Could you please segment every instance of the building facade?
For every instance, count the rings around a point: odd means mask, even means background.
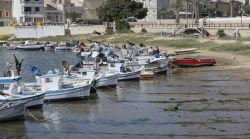
[[[0,26],[5,26],[9,25],[12,19],[12,0],[0,0]]]
[[[71,1],[69,0],[44,0],[45,12],[44,10],[45,18],[45,22],[48,23],[65,23],[65,21],[67,18],[69,11],[70,13]]]
[[[44,22],[44,0],[13,0],[12,3],[12,12],[14,20],[17,24],[22,25],[33,25],[38,22]]]

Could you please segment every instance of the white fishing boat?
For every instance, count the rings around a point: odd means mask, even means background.
[[[50,43],[46,43],[44,46],[44,50],[47,51],[52,51],[55,47],[55,45]]]
[[[37,43],[33,43],[29,41],[25,41],[24,43],[16,45],[16,49],[19,50],[30,51],[35,50],[39,50],[43,49],[43,45],[38,42]]]
[[[55,50],[56,52],[60,51],[58,52],[63,51],[72,51],[73,47],[68,47],[67,44],[68,43],[62,42],[57,46],[56,45]]]
[[[55,47],[55,50],[56,52],[61,51],[71,51],[73,49],[70,47],[65,46],[67,45],[61,45],[57,47]]]
[[[13,70],[12,72],[12,76],[10,77],[1,77],[0,80],[1,89],[0,90],[0,101],[3,102],[16,102],[18,101],[27,102],[26,105],[27,108],[42,108],[44,99],[45,93],[37,93],[36,91],[26,87],[18,81],[22,78],[19,76],[15,77]]]
[[[66,77],[57,73],[52,73],[54,72],[50,71],[48,73],[37,78],[38,80],[38,84],[42,85],[36,90],[41,89],[40,91],[44,93],[46,93],[45,98],[46,101],[52,101],[69,100],[82,99],[89,96],[90,92],[90,89],[91,85],[89,81],[84,81],[77,78],[71,77]]]
[[[95,77],[96,81],[96,87],[100,87],[115,86],[117,85],[117,82],[119,78],[119,73],[115,71],[109,70],[106,64],[105,64],[101,66],[100,67],[97,71],[97,73]]]
[[[144,69],[151,70],[155,73],[160,74],[165,74],[168,70],[168,60],[165,56],[161,56],[156,58],[155,56],[138,56],[140,57],[135,57],[134,60],[136,62],[131,62],[127,63],[128,65],[133,66],[140,65],[142,70]],[[138,67],[139,69],[139,66]]]
[[[141,69],[134,69],[133,66],[127,66],[122,63],[118,63],[110,62],[112,63],[108,63],[108,68],[111,70],[115,71],[119,73],[119,77],[118,79],[119,81],[130,80],[135,80],[140,79]]]
[[[25,103],[17,102],[13,103],[11,102],[7,102],[1,103],[0,101],[0,122],[4,122],[16,120],[23,120],[24,118],[25,107]]]

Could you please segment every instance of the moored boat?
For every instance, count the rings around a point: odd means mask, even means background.
[[[19,50],[28,51],[39,50],[44,49],[42,44],[38,43],[40,42],[34,43],[29,42],[31,41],[26,41],[22,44],[20,44],[16,45],[16,49]]]
[[[216,60],[214,59],[207,59],[191,58],[178,58],[180,59],[175,59],[171,62],[175,65],[182,67],[192,67],[207,66],[212,66],[216,64]]]
[[[25,103],[17,102],[14,103],[10,102],[3,102],[5,103],[0,103],[0,122],[4,122],[18,120],[23,120],[24,118],[25,107]]]
[[[76,78],[70,77],[63,77],[63,75],[60,75],[56,73],[49,71],[48,73],[37,78],[39,79],[38,84],[42,85],[37,89],[41,88],[41,92],[46,93],[45,96],[45,101],[54,101],[69,100],[73,100],[82,99],[88,97],[90,94],[90,89],[91,85],[89,82],[81,80]]]

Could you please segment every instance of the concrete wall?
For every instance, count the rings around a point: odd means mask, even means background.
[[[74,26],[70,27],[70,31],[71,35],[85,34],[92,33],[95,31],[102,33],[106,32],[105,31],[105,26],[101,25],[94,25],[92,26]]]
[[[24,27],[17,27],[15,33],[16,38],[39,38],[53,36],[65,35],[65,30],[64,26],[47,26],[35,27],[31,27],[28,26]]]
[[[0,35],[10,35],[14,34],[15,30],[15,28],[14,27],[10,27],[6,26],[4,27],[0,27]]]

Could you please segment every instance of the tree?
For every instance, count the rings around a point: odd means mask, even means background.
[[[195,21],[196,24],[199,24],[199,20],[200,16],[199,13],[200,9],[199,11],[201,2],[204,2],[206,0],[193,0],[194,9]]]
[[[134,1],[135,0],[107,0],[98,8],[97,9],[97,15],[99,18],[101,20],[105,22],[111,22],[120,20],[124,19],[128,17],[135,17],[138,19],[142,19],[147,16],[147,12],[148,12],[147,8],[143,8],[143,3]]]
[[[183,8],[183,0],[177,0],[173,3],[172,7],[176,13],[176,24],[179,24],[180,22],[180,12]]]

